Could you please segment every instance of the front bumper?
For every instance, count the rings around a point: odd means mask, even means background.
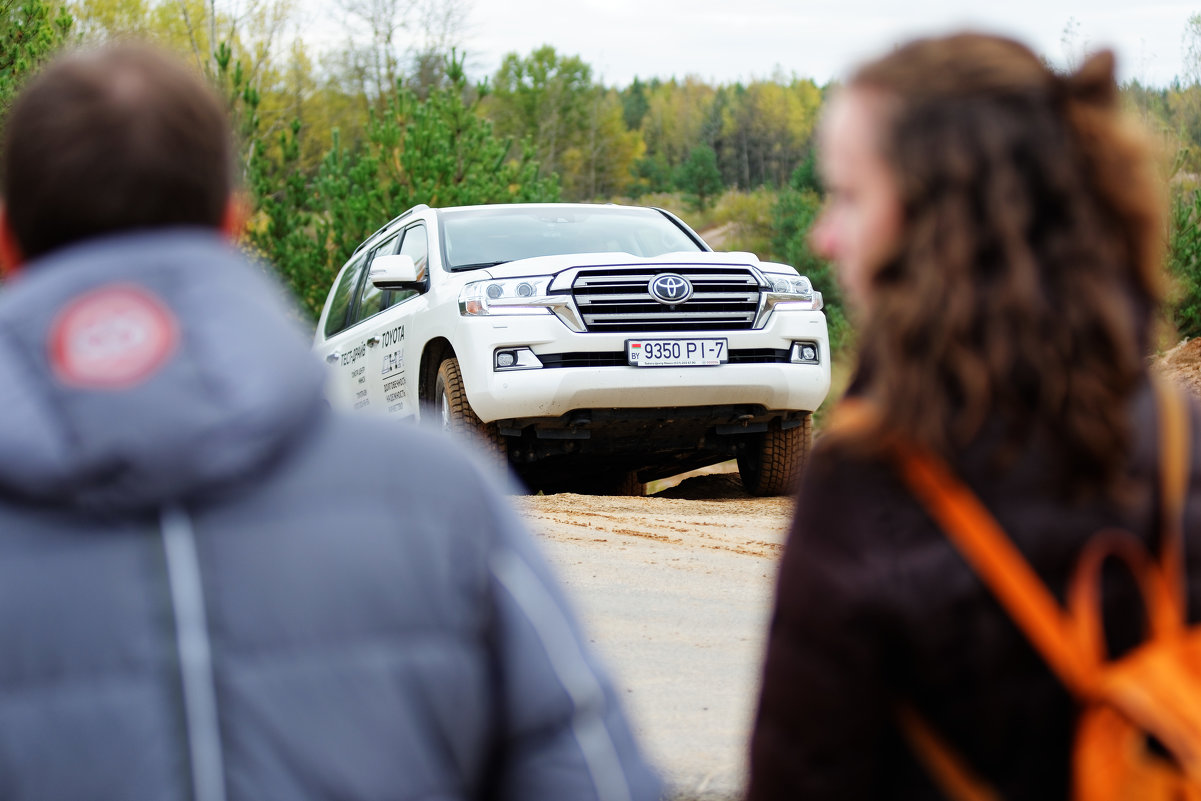
[[[726,338],[731,352],[754,350],[787,350],[797,341],[815,342],[820,352],[818,364],[768,363],[742,363],[705,367],[633,367],[624,364],[495,371],[493,359],[497,349],[528,347],[536,354],[624,353],[625,343],[633,334],[572,333],[553,315],[461,318],[454,337],[468,401],[483,422],[514,418],[557,417],[577,409],[612,408],[646,408],[750,404],[781,411],[813,411],[824,401],[830,387],[830,357],[825,316],[819,311],[792,311],[775,313],[761,330],[707,331],[696,336]],[[654,335],[658,338],[685,337],[689,334]]]

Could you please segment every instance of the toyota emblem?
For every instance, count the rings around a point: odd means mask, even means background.
[[[684,277],[678,274],[665,273],[657,275],[649,281],[648,290],[650,295],[657,301],[666,305],[675,305],[687,301],[693,293],[693,288],[690,282]]]

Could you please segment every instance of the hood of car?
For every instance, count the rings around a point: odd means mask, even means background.
[[[733,265],[763,269],[763,265],[754,254],[747,252],[723,252],[694,251],[662,254],[654,257],[638,257],[628,253],[612,252],[582,253],[535,257],[508,262],[481,270],[462,273],[471,280],[542,275],[552,275],[567,269],[578,268],[642,266],[670,271],[673,266],[682,265],[722,266]]]

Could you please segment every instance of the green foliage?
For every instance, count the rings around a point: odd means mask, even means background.
[[[310,313],[314,303],[319,310],[326,290],[319,285],[326,279],[321,249],[312,234],[313,220],[308,182],[303,171],[299,169],[300,156],[299,139],[301,125],[298,120],[274,137],[260,137],[260,113],[261,93],[253,84],[242,61],[233,59],[233,47],[227,42],[220,42],[213,54],[216,71],[213,81],[226,101],[243,156],[242,179],[255,204],[255,212],[245,231],[245,246],[281,276],[304,310]]]
[[[1189,337],[1201,336],[1201,191],[1177,191],[1173,197],[1167,266],[1175,285],[1168,300],[1173,321],[1181,335]]]
[[[579,142],[588,124],[588,109],[593,93],[600,88],[593,85],[591,70],[578,56],[560,56],[552,46],[542,46],[525,59],[512,52],[506,55],[494,78],[487,110],[499,133],[519,141],[529,139],[544,175],[561,172],[564,153]]]
[[[676,172],[675,181],[677,187],[686,193],[690,201],[699,211],[704,211],[712,199],[721,192],[724,187],[721,174],[717,166],[717,155],[711,146],[703,145],[694,148],[687,159]]]
[[[662,158],[673,168],[687,160],[693,148],[703,144],[711,144],[705,137],[710,123],[716,90],[690,76],[681,83],[673,80],[666,82],[652,82],[647,89],[648,108],[642,119],[641,132],[649,156]]]
[[[431,89],[425,99],[401,84],[386,98],[382,111],[369,113],[365,142],[358,146],[344,144],[338,134],[316,173],[307,177],[298,168],[300,123],[281,134],[272,148],[256,146],[250,168],[260,211],[248,229],[251,242],[277,268],[306,311],[316,318],[335,273],[361,242],[392,217],[418,203],[439,206],[558,200],[559,188],[556,179],[538,178],[539,166],[527,145],[518,158],[509,158],[511,141],[497,136],[490,124],[475,109],[481,92],[468,86],[460,62],[452,54],[447,67],[448,85]]]
[[[637,120],[647,148],[647,161],[643,161],[639,184],[644,191],[663,191],[646,180],[646,167],[664,161],[672,170],[682,168],[697,147],[712,146],[723,185],[749,190],[762,186],[783,187],[792,171],[811,150],[811,139],[822,101],[822,92],[811,80],[776,76],[771,80],[742,85],[712,87],[690,77],[681,82],[673,81],[631,84],[623,93],[628,123]]]
[[[233,49],[228,42],[221,42],[213,54],[217,72],[213,79],[225,100],[234,131],[241,146],[243,178],[248,178],[251,155],[248,149],[254,146],[254,138],[259,130],[261,94],[251,81],[242,61],[233,61]]]
[[[296,122],[277,137],[278,149],[272,158],[266,155],[266,148],[255,147],[250,170],[258,206],[255,224],[248,228],[247,239],[276,271],[290,289],[304,312],[315,318],[319,313],[332,279],[323,236],[316,235],[319,227],[310,181],[297,167],[300,160],[299,136],[301,125]]]
[[[721,115],[719,162],[728,183],[747,188],[764,185],[783,186],[808,152],[822,100],[821,90],[810,80],[778,76],[771,81],[758,81],[718,93],[724,104]]]
[[[486,115],[495,122],[498,132],[519,142],[528,141],[543,175],[559,174],[565,196],[573,200],[591,200],[628,194],[640,195],[647,187],[634,168],[646,150],[641,131],[633,123],[646,115],[649,105],[645,86],[637,81],[623,93],[593,83],[591,68],[575,56],[561,56],[551,47],[543,46],[524,58],[514,53],[507,54],[493,80],[492,93],[482,106]]]
[[[73,24],[73,19],[66,10],[43,0],[11,0],[0,5],[0,121],[24,79],[31,73],[63,44]]]
[[[811,148],[804,159],[792,174],[789,184],[792,189],[799,191],[810,191],[820,195],[824,192],[821,180],[819,175],[815,150]]]
[[[635,180],[632,169],[635,162],[643,153],[645,148],[638,131],[629,131],[624,124],[620,97],[615,90],[598,89],[593,92],[587,109],[586,125],[576,142],[563,153],[561,175],[564,194],[575,200],[596,200],[622,195]]]
[[[453,63],[448,86],[432,91],[424,102],[405,87],[398,87],[389,100],[385,113],[371,119],[368,128],[370,152],[379,160],[385,185],[390,186],[392,208],[422,202],[437,206],[543,200],[558,197],[557,182],[538,178],[539,166],[526,143],[520,146],[518,159],[507,157],[513,142],[496,135],[492,124],[476,112],[478,101],[468,102],[468,89],[461,61]]]
[[[628,129],[633,130],[639,129],[645,116],[649,109],[649,103],[646,93],[646,86],[635,77],[630,86],[621,93],[623,109],[623,119]]]
[[[631,198],[639,198],[648,193],[663,193],[671,191],[673,187],[673,171],[666,159],[661,153],[653,156],[645,156],[636,160],[630,169],[634,180],[627,189]]]
[[[781,191],[774,212],[774,227],[776,234],[773,244],[773,253],[778,259],[795,267],[800,273],[809,277],[815,288],[823,294],[832,350],[837,350],[850,340],[852,331],[845,309],[841,292],[831,264],[814,253],[809,244],[809,234],[821,210],[822,197],[805,183],[808,178],[803,166],[794,172],[788,188]]]
[[[766,260],[772,260],[775,218],[774,213],[778,198],[778,191],[762,187],[751,191],[727,190],[717,198],[712,208],[708,226],[724,226],[729,231],[719,249],[723,250],[752,252]]]

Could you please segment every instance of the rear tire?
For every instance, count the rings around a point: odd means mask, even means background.
[[[739,451],[737,458],[739,473],[745,490],[752,495],[761,496],[787,495],[794,492],[812,441],[812,414],[805,414],[800,425],[787,429],[781,429],[778,422],[773,422],[766,433],[750,435],[744,448]]]
[[[488,460],[500,465],[505,465],[507,451],[503,437],[495,424],[483,423],[470,407],[463,386],[462,377],[457,358],[451,357],[441,363],[437,372],[434,390],[435,412],[441,429],[459,436],[465,435],[482,447]]]

